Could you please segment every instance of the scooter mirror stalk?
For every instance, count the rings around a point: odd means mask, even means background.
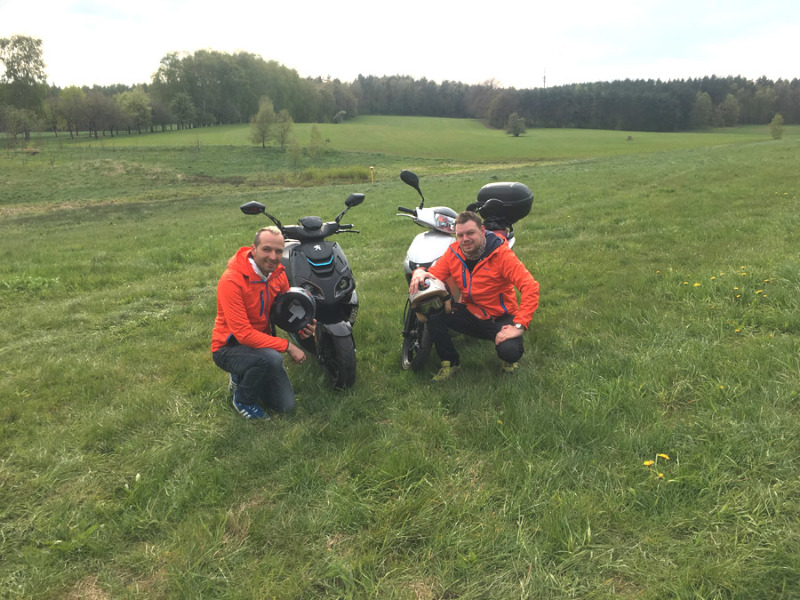
[[[279,229],[283,230],[283,227],[280,221],[270,214],[266,212],[265,207],[262,203],[255,201],[251,201],[239,207],[244,214],[250,215],[263,214],[269,218]]]
[[[360,205],[365,200],[365,194],[361,193],[353,193],[347,198],[345,202],[346,208],[335,218],[335,222],[338,224],[342,218],[350,208]]]

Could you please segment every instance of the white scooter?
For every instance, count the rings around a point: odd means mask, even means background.
[[[419,206],[415,209],[399,207],[397,216],[410,217],[418,225],[429,230],[415,236],[407,251],[403,264],[406,280],[409,285],[412,273],[418,267],[429,267],[443,254],[454,240],[456,218],[459,213],[448,207],[440,206],[424,208],[425,200],[420,188],[418,175],[404,169],[400,175],[402,181],[416,190],[421,198]],[[528,187],[520,183],[499,182],[485,185],[479,191],[476,202],[469,204],[466,209],[478,213],[483,219],[487,229],[506,239],[512,249],[516,240],[512,225],[529,213],[533,200],[533,195]],[[404,311],[404,320],[401,363],[403,369],[421,370],[427,361],[432,347],[432,339],[426,322],[420,320],[407,299]],[[457,295],[457,288],[451,283],[449,289]]]
[[[406,281],[409,285],[412,273],[418,267],[429,267],[445,252],[454,239],[456,211],[448,207],[440,206],[424,208],[425,200],[420,188],[418,175],[410,171],[403,170],[400,175],[402,181],[417,190],[421,200],[419,205],[416,209],[398,207],[398,216],[410,217],[418,225],[428,230],[415,236],[408,249],[403,264]],[[432,347],[432,342],[427,324],[419,320],[407,299],[404,311],[404,321],[401,364],[403,369],[420,370],[425,365]]]

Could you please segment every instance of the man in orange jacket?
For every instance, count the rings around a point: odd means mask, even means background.
[[[231,374],[231,383],[234,388],[233,405],[240,414],[249,419],[269,419],[268,415],[258,403],[262,399],[267,407],[278,412],[291,412],[295,406],[294,392],[284,367],[282,353],[287,353],[296,364],[305,363],[306,357],[302,349],[287,340],[273,335],[274,329],[269,321],[270,308],[277,295],[290,288],[281,260],[285,243],[280,229],[271,225],[258,231],[252,246],[240,248],[229,261],[217,287],[217,314],[212,334],[211,351],[215,364]],[[314,334],[316,324],[312,323],[298,333],[304,338]]]
[[[459,367],[459,355],[450,337],[449,328],[467,335],[494,341],[497,355],[503,362],[502,370],[506,373],[514,372],[524,352],[522,335],[528,327],[539,301],[539,284],[502,238],[486,230],[480,217],[473,212],[465,211],[458,215],[455,226],[456,240],[440,258],[427,270],[419,268],[412,273],[409,291],[413,295],[426,278],[432,276],[442,281],[452,277],[460,292],[460,301],[452,304],[452,312],[428,315],[428,321],[433,341],[442,366],[433,381],[447,380]],[[519,304],[514,287],[521,292]]]

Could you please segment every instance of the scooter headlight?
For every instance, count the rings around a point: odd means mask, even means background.
[[[445,233],[452,234],[455,232],[455,218],[449,215],[440,212],[436,212],[434,216],[436,225],[436,229],[440,231]]]
[[[322,291],[319,287],[308,281],[305,281],[301,283],[300,287],[308,292],[313,297],[316,299],[322,299],[323,295]]]

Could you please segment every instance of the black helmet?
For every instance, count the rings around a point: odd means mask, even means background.
[[[292,287],[287,291],[279,294],[275,299],[270,310],[270,322],[289,333],[297,333],[313,321],[316,307],[314,297],[306,290],[299,287]]]

